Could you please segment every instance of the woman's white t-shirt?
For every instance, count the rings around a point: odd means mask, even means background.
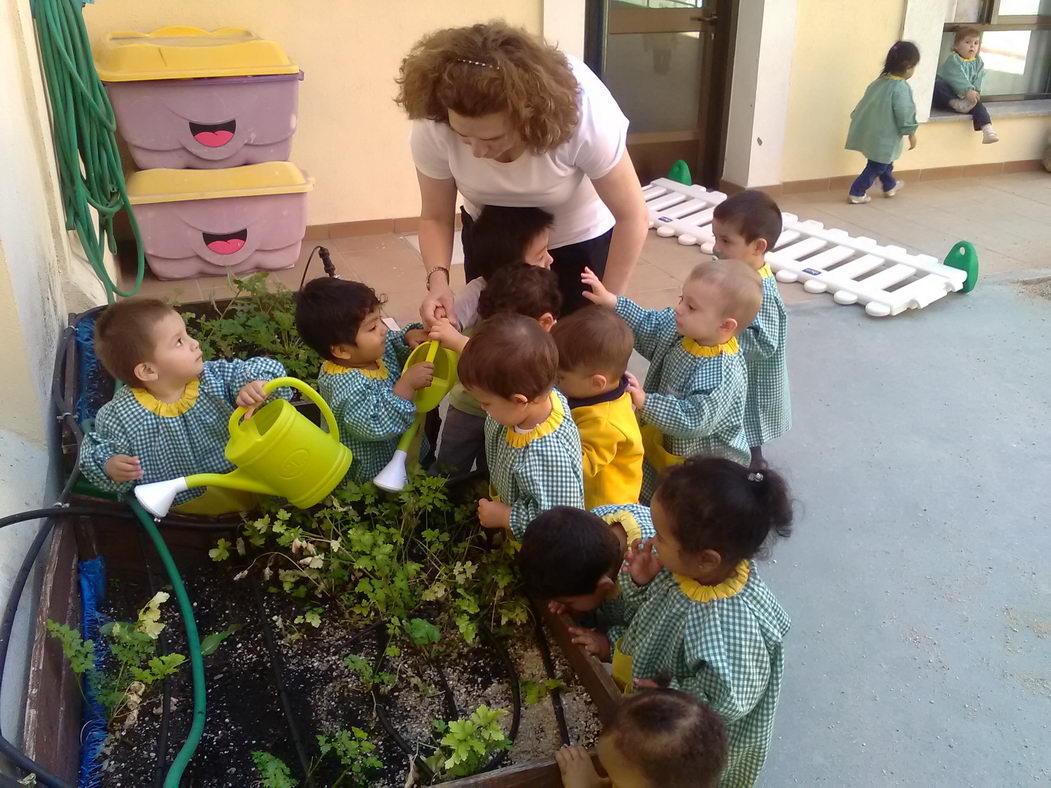
[[[555,216],[548,247],[555,248],[599,237],[615,225],[614,217],[598,196],[591,181],[607,175],[619,161],[625,150],[628,121],[607,88],[583,62],[571,56],[566,56],[580,89],[578,93],[579,122],[570,139],[559,147],[539,155],[528,151],[514,161],[505,163],[473,156],[471,150],[447,124],[426,120],[413,121],[410,137],[410,144],[416,168],[425,176],[439,180],[453,178],[469,213],[476,219],[483,205],[542,208]]]

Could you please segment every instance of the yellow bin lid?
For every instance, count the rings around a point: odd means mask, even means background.
[[[278,43],[260,38],[246,29],[226,28],[210,31],[190,26],[168,26],[146,33],[119,31],[107,34],[94,52],[96,69],[100,78],[107,82],[119,82],[219,77],[298,74],[300,69],[287,55]]]
[[[313,179],[291,162],[267,162],[251,165],[222,169],[152,169],[135,172],[127,180],[127,192],[132,205],[136,205],[236,197],[305,193],[313,188]]]

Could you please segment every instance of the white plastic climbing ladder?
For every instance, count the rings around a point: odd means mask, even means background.
[[[830,292],[838,304],[864,304],[867,314],[876,317],[895,315],[909,309],[919,309],[948,294],[962,290],[968,275],[962,270],[947,266],[931,255],[912,253],[898,246],[881,246],[872,238],[851,236],[843,230],[827,228],[817,221],[803,220],[788,212],[783,213],[783,231],[773,251],[767,253],[766,259],[780,282],[799,282],[810,293]],[[643,189],[651,226],[663,237],[676,237],[681,245],[701,245],[702,251],[710,253],[714,242],[711,226],[714,209],[728,195],[696,185],[689,186],[661,177]]]

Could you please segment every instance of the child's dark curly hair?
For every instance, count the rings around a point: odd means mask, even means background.
[[[331,278],[326,276],[311,280],[296,296],[296,326],[303,341],[323,358],[332,360],[331,347],[341,344],[355,345],[359,327],[369,313],[381,306],[384,302],[372,288],[360,282]]]
[[[726,562],[733,563],[752,558],[760,551],[771,531],[782,537],[790,536],[793,513],[787,486],[781,475],[771,470],[753,471],[730,460],[713,457],[691,457],[664,474],[654,495],[654,505],[659,505],[670,521],[678,543],[686,554],[698,554],[709,549],[717,551]]]

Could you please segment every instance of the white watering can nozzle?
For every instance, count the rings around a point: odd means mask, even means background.
[[[379,488],[389,492],[398,492],[404,489],[408,480],[406,469],[407,459],[407,452],[399,449],[395,451],[391,460],[379,474],[373,480],[374,484]]]
[[[162,481],[136,486],[134,490],[135,495],[141,505],[155,517],[162,518],[167,515],[176,496],[189,488],[185,477],[175,479]]]

